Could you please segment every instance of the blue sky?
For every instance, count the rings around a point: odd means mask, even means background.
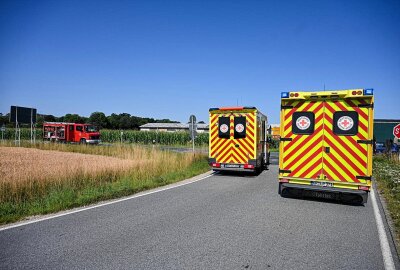
[[[195,114],[198,120],[208,121],[208,108],[235,105],[256,106],[270,118],[269,123],[279,123],[280,92],[294,90],[322,90],[326,84],[326,89],[375,88],[375,118],[400,118],[400,1],[182,1],[14,1],[0,0],[0,112],[8,113],[10,105],[36,107],[39,113],[61,116],[67,113],[76,113],[86,116],[95,111],[101,111],[107,114],[125,112],[138,116],[187,121],[190,114]]]

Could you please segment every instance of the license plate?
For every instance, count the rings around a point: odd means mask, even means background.
[[[224,167],[227,168],[240,168],[240,165],[234,164],[225,164]]]
[[[309,196],[316,198],[323,199],[335,199],[335,195],[334,193],[330,193],[319,191],[308,191],[306,194]]]
[[[314,186],[329,187],[333,187],[333,183],[327,182],[321,182],[315,181],[311,181],[311,185]]]

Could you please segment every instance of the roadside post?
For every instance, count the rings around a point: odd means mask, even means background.
[[[197,130],[196,117],[193,115],[191,115],[189,119],[189,130],[192,142],[192,148],[194,154],[194,142],[195,138],[197,135]]]
[[[6,129],[5,124],[3,124],[1,128],[2,138],[2,142],[4,142],[4,133]]]

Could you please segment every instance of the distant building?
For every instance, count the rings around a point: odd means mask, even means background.
[[[170,132],[189,131],[189,124],[175,123],[149,123],[139,127],[141,132],[142,131],[151,131]],[[209,132],[209,125],[207,124],[202,124],[198,123],[197,126],[197,133],[202,133]]]
[[[384,143],[385,141],[389,139],[394,140],[393,129],[397,124],[400,124],[400,120],[398,118],[397,120],[393,119],[374,119],[374,136],[377,142],[381,142]]]

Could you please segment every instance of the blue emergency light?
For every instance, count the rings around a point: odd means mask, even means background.
[[[372,88],[370,89],[364,89],[364,95],[373,95],[373,89]]]
[[[289,98],[289,92],[281,92],[281,98]]]

